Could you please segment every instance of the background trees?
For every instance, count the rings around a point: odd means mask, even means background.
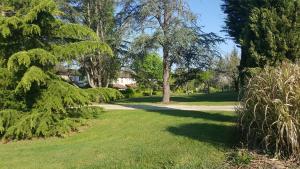
[[[118,59],[118,55],[120,51],[122,32],[116,28],[116,21],[114,12],[116,6],[116,2],[111,0],[56,0],[60,6],[60,7],[65,13],[62,18],[70,22],[83,24],[94,30],[101,41],[106,43],[112,48],[113,52],[113,56],[109,56],[102,54],[96,54],[88,55],[79,60],[78,59],[79,65],[85,72],[85,74],[88,78],[89,85],[92,87],[107,87],[110,82],[117,77],[118,73],[120,69],[120,60]]]
[[[227,85],[229,88],[233,88],[237,93],[239,90],[239,72],[238,68],[240,63],[240,57],[236,48],[234,48],[231,53],[225,56],[225,58],[220,58],[220,60],[215,63],[216,68],[215,69],[218,80],[219,85],[223,86],[223,87]]]
[[[159,89],[162,82],[163,68],[162,60],[160,56],[154,53],[149,53],[151,54],[148,54],[142,58],[136,59],[133,63],[132,68],[135,72],[136,73],[134,77],[135,77],[140,88],[150,89],[150,95],[152,95],[153,90],[157,90]]]

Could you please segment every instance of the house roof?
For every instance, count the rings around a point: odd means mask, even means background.
[[[123,85],[119,84],[111,84],[111,87],[117,89],[127,89],[127,87]]]
[[[132,70],[128,68],[122,68],[119,75],[119,78],[133,78],[133,75],[137,74]]]

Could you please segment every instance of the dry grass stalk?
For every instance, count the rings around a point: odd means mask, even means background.
[[[267,67],[254,77],[250,79],[248,84],[245,88],[242,101],[241,102],[241,107],[238,111],[239,115],[239,122],[240,126],[249,146],[258,146],[266,150],[266,152],[271,152],[277,157],[286,157],[300,159],[300,68],[298,64],[284,63],[282,65],[275,68],[271,67]]]

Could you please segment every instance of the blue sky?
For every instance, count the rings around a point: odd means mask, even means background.
[[[225,15],[222,11],[221,8],[222,0],[188,0],[191,9],[194,13],[198,15],[198,21],[201,26],[203,26],[203,31],[207,33],[209,32],[213,32],[220,36],[224,38],[228,38],[225,32],[221,32],[222,28],[225,24],[224,21]],[[224,55],[231,52],[232,49],[236,46],[234,42],[230,39],[226,39],[226,43],[220,44],[220,51],[222,55]]]

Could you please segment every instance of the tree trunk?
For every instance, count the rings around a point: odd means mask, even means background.
[[[207,91],[209,95],[210,93],[210,83],[208,81],[207,86]]]
[[[90,73],[86,71],[88,83],[89,83],[90,87],[95,88],[97,87],[94,82],[94,81],[91,77]]]
[[[87,24],[90,29],[91,27],[91,15],[90,2],[87,2]]]
[[[248,58],[247,60],[246,48],[243,44],[241,47],[241,56],[240,65],[238,66],[239,74],[239,83],[241,86],[242,88],[245,84],[245,75],[243,71],[244,71],[245,67],[247,67],[247,62]]]
[[[239,78],[235,78],[234,82],[235,92],[238,92],[239,90]]]
[[[170,89],[169,78],[170,70],[169,55],[169,51],[168,47],[164,46],[163,49],[163,99],[163,103],[169,103],[170,101]]]

